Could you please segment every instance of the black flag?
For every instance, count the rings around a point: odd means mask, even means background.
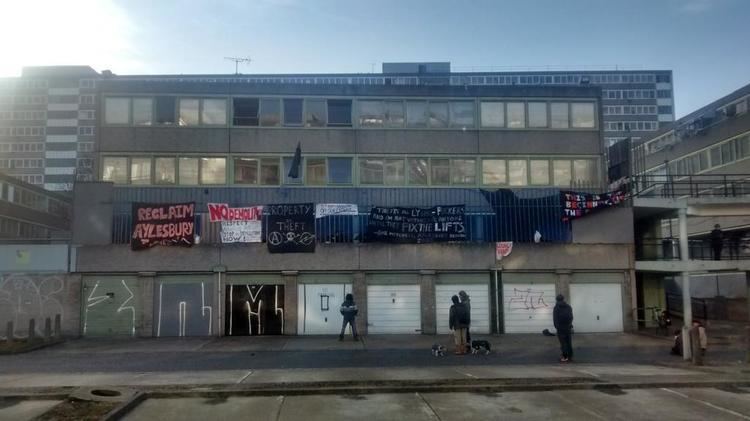
[[[289,170],[288,177],[291,178],[296,179],[300,177],[301,153],[301,147],[299,141]]]

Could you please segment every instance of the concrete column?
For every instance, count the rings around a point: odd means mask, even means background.
[[[637,296],[635,276],[635,270],[628,270],[623,273],[623,284],[622,288],[623,294],[622,300],[623,304],[623,316],[624,332],[636,332],[638,327],[635,315],[637,305]]]
[[[436,333],[436,320],[435,285],[437,278],[435,270],[420,270],[420,290],[422,334],[435,335]]]
[[[141,297],[141,310],[136,317],[136,324],[135,335],[138,337],[152,337],[156,335],[153,319],[154,311],[154,288],[156,287],[155,278],[155,272],[139,272],[137,275],[137,281],[140,285]]]
[[[222,265],[217,265],[212,268],[214,275],[214,290],[212,308],[217,310],[213,316],[212,327],[212,336],[224,336],[225,316],[226,312],[225,305],[225,286],[227,282],[226,277],[226,267]]]
[[[352,293],[359,310],[358,315],[356,319],[357,329],[360,335],[365,335],[369,332],[367,328],[368,324],[367,291],[366,276],[364,272],[355,272],[353,275]]]
[[[82,295],[83,287],[82,276],[79,274],[70,274],[64,277],[65,285],[63,300],[63,314],[61,314],[61,336],[78,337],[82,334],[83,325],[81,315],[82,317]]]
[[[686,361],[691,359],[691,353],[690,336],[689,331],[692,324],[692,310],[690,286],[690,275],[689,271],[681,271],[682,283],[683,317],[682,337],[683,339],[683,357]],[[689,250],[687,224],[687,208],[681,208],[678,212],[680,253],[680,259],[683,267],[686,267],[689,261]]]
[[[555,272],[557,276],[556,289],[557,294],[562,294],[565,298],[568,303],[570,302],[570,285],[572,278],[572,270],[558,270]]]
[[[283,335],[297,335],[298,303],[298,271],[282,271],[282,278],[284,285],[284,314]]]
[[[746,327],[746,338],[748,347],[747,354],[747,362],[750,363],[750,271],[745,272],[746,278],[746,285],[747,293],[746,291],[747,310],[748,324]]]

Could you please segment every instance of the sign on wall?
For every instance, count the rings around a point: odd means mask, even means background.
[[[465,205],[453,205],[428,208],[394,207],[373,207],[368,222],[368,241],[374,241],[395,242],[400,243],[420,243],[454,241],[465,241],[467,237],[465,225]]]
[[[510,255],[512,251],[513,245],[513,241],[508,241],[504,242],[496,242],[496,260],[500,260],[504,257],[506,257]]]
[[[221,222],[221,237],[222,243],[249,242],[262,242],[262,226],[261,222],[263,206],[256,206],[233,208],[227,204],[219,203],[208,203],[210,222]]]
[[[625,194],[623,190],[617,190],[611,192],[600,194],[595,194],[581,193],[570,191],[560,191],[562,205],[564,214],[562,219],[566,220],[578,218],[586,215],[596,210],[614,206],[625,200]]]
[[[139,250],[159,245],[167,245],[190,246],[194,245],[194,231],[195,202],[176,204],[155,204],[133,203],[132,208],[133,227],[131,238],[131,250]]]
[[[322,218],[328,216],[344,215],[347,216],[354,216],[358,215],[358,209],[357,204],[341,204],[324,203],[320,204],[316,204],[316,218]]]
[[[315,205],[311,203],[303,203],[301,204],[272,204],[264,207],[268,249],[270,253],[285,253],[314,252],[316,240],[315,217]]]

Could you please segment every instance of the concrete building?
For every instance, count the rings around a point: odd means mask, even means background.
[[[338,333],[342,321],[337,309],[345,294],[352,291],[360,307],[358,322],[360,333],[446,333],[449,298],[462,289],[472,296],[472,330],[477,333],[539,332],[552,326],[551,313],[556,293],[564,293],[574,305],[577,332],[617,332],[634,328],[634,264],[631,207],[611,208],[573,221],[564,221],[560,190],[599,191],[604,187],[602,90],[594,86],[529,86],[525,85],[479,86],[450,83],[364,83],[375,75],[341,84],[333,78],[317,84],[283,79],[259,81],[246,77],[183,77],[179,76],[106,77],[98,83],[98,182],[75,184],[73,241],[75,274],[82,280],[81,333],[86,336],[107,335],[160,336]],[[159,246],[139,251],[130,246],[136,222],[163,204],[194,203],[195,244],[191,247]],[[406,242],[388,242],[377,235],[399,228],[393,224],[374,232],[371,225],[396,207],[429,208],[432,216],[450,208],[459,227],[455,241],[440,242],[434,233],[420,241],[403,232]],[[282,204],[329,204],[343,213],[323,216],[325,207],[316,210],[314,241],[304,243],[307,253],[274,253],[276,241],[302,241],[298,235],[278,237],[271,219]],[[209,203],[240,209],[231,215],[252,214],[256,205],[264,206],[261,231],[239,243],[225,235],[228,226],[212,221]],[[514,242],[499,261],[495,249],[498,241]],[[301,150],[298,178],[289,175],[296,167],[294,156],[298,144]]]

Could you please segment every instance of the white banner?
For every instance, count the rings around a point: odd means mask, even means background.
[[[261,242],[262,225],[261,221],[223,221],[221,224],[221,237],[222,243],[234,243],[239,242],[244,243]]]
[[[356,204],[316,204],[316,218],[321,218],[326,216],[339,215],[358,215],[358,208]]]

